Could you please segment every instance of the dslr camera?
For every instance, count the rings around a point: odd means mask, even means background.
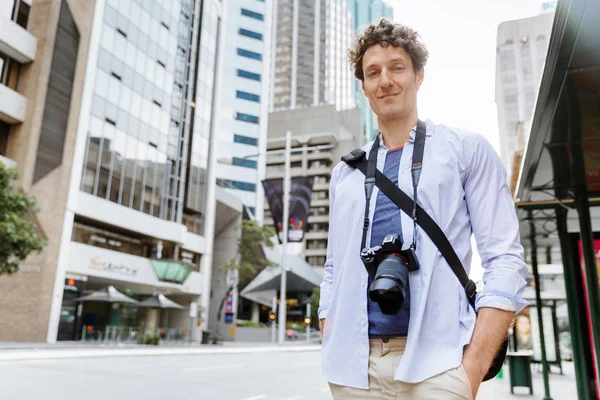
[[[369,289],[369,295],[371,300],[377,303],[384,314],[391,315],[398,313],[402,306],[406,295],[406,289],[408,282],[408,272],[419,270],[419,263],[413,248],[406,250],[402,250],[403,243],[399,235],[395,234],[388,234],[384,239],[381,245],[363,249],[360,254],[363,262],[373,281]]]

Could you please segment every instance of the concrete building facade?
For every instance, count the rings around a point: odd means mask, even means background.
[[[500,141],[501,156],[510,176],[516,151],[523,151],[523,145],[527,142],[528,122],[532,118],[536,99],[545,62],[554,14],[547,12],[533,17],[504,22],[499,25],[497,37],[496,82],[495,99],[497,107]]]
[[[22,174],[21,187],[37,198],[41,208],[36,217],[48,244],[43,252],[28,258],[17,275],[0,278],[0,287],[5,305],[0,311],[0,340],[42,341],[73,340],[106,330],[106,326],[127,327],[136,331],[143,323],[154,334],[154,327],[198,338],[208,319],[213,265],[214,235],[225,228],[214,224],[228,222],[216,214],[239,215],[242,209],[218,202],[214,132],[219,128],[213,104],[218,104],[219,67],[221,63],[225,2],[192,0],[95,0],[29,1],[17,0],[13,4],[30,6],[27,30],[10,25],[24,42],[37,44],[32,51],[5,52],[5,23],[0,20],[0,55],[18,60],[14,53],[30,54],[29,64],[21,65],[18,86],[9,93],[26,99],[26,113],[20,120],[13,115],[4,156],[14,161]],[[155,309],[142,313],[132,307],[114,306],[108,311],[97,306],[76,304],[74,298],[110,285],[139,301],[161,292],[185,308],[181,310],[158,313]],[[3,10],[14,2],[1,0],[0,19],[10,14]],[[0,98],[0,117],[6,111]]]
[[[34,34],[28,29],[31,25],[30,17],[31,1],[0,0],[0,158],[8,165],[14,165],[13,161],[6,159],[10,135],[21,129],[21,125],[26,119],[28,99],[25,95],[26,84],[22,78],[28,71],[32,62],[36,60],[37,48],[37,40]]]
[[[291,176],[314,176],[313,190],[307,231],[305,235],[302,252],[307,262],[322,276],[325,261],[329,224],[329,185],[332,171],[343,155],[365,144],[365,139],[362,133],[362,112],[357,108],[349,110],[337,111],[333,105],[270,113],[269,128],[268,150],[277,150],[285,148],[285,135],[287,130],[292,130],[292,148],[305,148],[300,152],[293,152],[291,158]],[[284,153],[267,155],[266,178],[284,178]],[[264,224],[274,225],[266,202]],[[318,150],[307,147],[324,146]]]

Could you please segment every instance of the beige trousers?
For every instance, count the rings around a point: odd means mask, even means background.
[[[405,348],[407,338],[396,338],[388,340],[370,339],[369,376],[369,390],[341,386],[329,383],[334,400],[383,399],[387,400],[408,399],[472,400],[471,389],[466,372],[462,366],[437,375],[417,384],[408,383],[394,380],[394,375]]]

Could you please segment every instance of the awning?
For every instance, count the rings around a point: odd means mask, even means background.
[[[108,286],[98,291],[94,292],[89,295],[74,299],[74,301],[81,302],[97,302],[118,303],[122,303],[137,304],[139,303],[135,299],[131,298],[120,292],[113,286]]]
[[[564,267],[565,285],[579,398],[595,398],[600,389],[600,306],[598,302],[598,278],[594,244],[593,213],[592,207],[600,205],[600,23],[600,3],[596,0],[560,0],[557,7],[545,65],[529,137],[519,177],[515,199],[521,224],[521,238],[524,246],[530,246],[532,265],[537,264],[538,250],[558,248]],[[548,370],[544,365],[545,392],[549,399]],[[544,298],[536,292],[538,307]],[[538,314],[539,326],[543,326],[541,314]],[[569,226],[570,221],[575,219],[576,224]]]
[[[542,205],[547,208],[560,207],[561,203],[572,204],[576,188],[587,183],[588,198],[594,198],[600,205],[600,39],[600,2],[591,0],[560,1],[556,14],[545,66],[528,142],[519,179],[516,199],[519,207]]]
[[[139,303],[138,307],[146,308],[169,309],[186,309],[182,306],[169,299],[162,294],[158,294],[151,297]]]
[[[281,246],[277,246],[270,248],[263,246],[263,250],[266,258],[275,266],[266,268],[257,275],[254,280],[247,285],[241,293],[242,296],[249,293],[260,292],[268,290],[279,290],[281,278],[281,265],[287,267],[287,292],[311,292],[315,287],[321,283],[322,279],[313,269],[311,265],[307,263],[302,255],[287,255],[282,262],[281,255]]]
[[[159,280],[167,282],[181,283],[185,282],[194,269],[194,265],[180,261],[174,260],[151,259],[150,261]]]

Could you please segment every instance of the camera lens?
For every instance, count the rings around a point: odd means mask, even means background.
[[[398,313],[405,299],[408,279],[408,267],[405,259],[398,255],[389,255],[382,261],[377,270],[377,272],[370,287],[370,299],[378,303],[383,314],[392,315]]]

